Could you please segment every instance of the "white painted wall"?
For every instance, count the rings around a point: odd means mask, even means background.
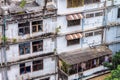
[[[43,66],[43,70],[35,71],[33,73],[32,68],[31,69],[32,72],[31,72],[24,74],[20,75],[19,70],[19,65],[17,65],[11,66],[9,71],[8,72],[8,76],[9,80],[21,80],[23,76],[24,80],[25,79],[29,77],[35,77],[48,74],[53,73],[55,73],[55,60],[51,58],[47,58],[43,60],[43,64],[44,62]],[[52,75],[50,80],[55,80],[53,75]],[[28,62],[31,64],[32,64],[32,62]]]
[[[109,47],[112,51],[114,56],[115,53],[120,51],[120,43],[115,44],[109,45]]]
[[[19,45],[18,44],[12,45],[9,46],[9,50],[6,51],[7,57],[7,61],[9,61],[9,62],[18,60],[23,59],[30,57],[32,57],[38,55],[45,54],[46,53],[47,54],[49,52],[53,52],[54,50],[54,43],[51,38],[47,38],[49,39],[44,39],[43,42],[43,51],[39,51],[39,52],[32,53],[32,45],[31,48],[31,53],[30,54],[20,55],[19,54]],[[32,44],[32,43],[31,42],[31,44]],[[0,53],[1,53],[1,52],[0,51]]]
[[[8,24],[6,32],[6,36],[10,39],[13,39],[14,38],[18,40],[21,39],[26,39],[31,37],[38,36],[45,33],[49,33],[53,32],[51,33],[55,32],[55,27],[58,25],[56,23],[58,22],[51,20],[53,19],[48,18],[48,19],[43,20],[43,31],[37,32],[32,33],[32,26],[30,21],[30,34],[22,35],[23,36],[19,35],[18,34],[18,23],[10,24]]]
[[[119,29],[116,27],[112,27],[106,30],[106,42],[108,43],[116,41],[120,41],[120,35],[116,34],[119,32],[117,30]]]
[[[80,46],[81,43],[79,44],[68,46],[67,45],[67,41],[65,37],[65,36],[61,37],[57,37],[57,50],[58,54],[62,53],[63,52],[75,50],[81,48],[81,44]]]
[[[57,1],[58,3],[57,2],[58,8],[58,14],[60,15],[73,13],[82,12],[82,11],[91,9],[100,8],[104,6],[104,3],[102,3],[106,0],[101,0],[101,3],[98,4],[94,3],[96,4],[91,4],[78,7],[72,8],[67,8],[67,0],[59,0]],[[62,4],[62,5],[61,6],[61,4]],[[63,7],[63,5],[64,5],[64,6]]]
[[[101,44],[102,39],[102,35],[95,35],[97,36],[84,37],[83,40],[83,48],[85,48],[93,45],[93,46]]]
[[[57,23],[57,27],[61,26],[61,28],[59,34],[65,34],[77,31],[80,31],[82,28],[80,23],[80,25],[72,26],[68,27],[67,25],[67,21],[66,16],[59,16],[58,19]],[[81,21],[81,23],[82,23],[82,22]]]
[[[84,25],[83,29],[86,30],[94,29],[95,28],[102,27],[103,23],[103,18],[104,14],[103,16],[93,17],[89,18],[85,18],[84,21]],[[92,13],[96,13],[94,12],[89,12]],[[89,13],[85,13],[85,15],[87,14]]]
[[[101,44],[102,39],[101,38],[102,35],[97,35],[95,36],[87,37],[83,37],[83,42],[81,43],[82,38],[81,40],[80,38],[80,44],[73,45],[69,46],[67,46],[67,41],[65,37],[66,36],[58,37],[57,40],[57,50],[59,54],[63,52],[67,52],[78,49],[83,48],[90,47],[88,46],[94,45],[92,46]]]

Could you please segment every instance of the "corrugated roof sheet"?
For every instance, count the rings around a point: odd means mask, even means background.
[[[112,52],[108,47],[104,46],[97,46],[96,48],[92,48],[82,49],[84,50],[79,49],[74,51],[65,52],[60,54],[59,57],[61,59],[66,62],[66,63],[71,65],[83,62],[96,58],[103,56],[110,55],[112,54]]]

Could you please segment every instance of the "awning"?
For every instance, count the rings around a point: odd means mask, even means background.
[[[75,34],[66,35],[66,39],[69,40],[77,39],[82,37],[82,34],[80,33],[73,33]]]
[[[82,49],[83,50],[79,49],[74,51],[65,52],[60,54],[59,57],[59,58],[68,64],[72,65],[84,62],[90,60],[104,56],[112,55],[112,52],[108,47],[104,46],[98,46],[94,48],[90,48]]]
[[[73,14],[69,15],[66,16],[67,20],[73,20],[82,19],[83,18],[82,14],[78,13],[77,14]]]

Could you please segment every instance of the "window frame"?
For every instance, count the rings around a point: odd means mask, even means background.
[[[87,5],[88,4],[92,4],[100,2],[100,0],[84,0],[84,4]]]
[[[35,33],[35,32],[40,32],[40,31],[43,31],[43,21],[41,20],[41,21],[34,21],[32,22],[32,33]],[[35,27],[35,31],[34,31],[34,27]],[[40,28],[41,28],[41,29]],[[40,29],[40,30],[39,30]]]
[[[67,8],[72,8],[76,7],[83,6],[83,4],[84,0],[67,0]]]
[[[118,9],[117,18],[120,18],[120,6]]]
[[[19,65],[20,69],[19,67],[20,73],[20,75],[25,74],[31,72],[31,67],[32,66],[25,66],[26,63],[22,63]],[[27,71],[27,67],[28,69],[29,67],[30,71]],[[25,72],[21,72],[22,68],[24,71]]]
[[[33,61],[32,64],[32,70],[34,71],[43,70],[43,63],[44,65],[43,60],[35,60],[37,61]],[[38,62],[39,62],[39,63],[38,64]]]
[[[77,19],[75,20],[67,20],[67,26],[70,27],[74,26],[81,25],[81,19]]]
[[[25,42],[27,43],[23,43],[19,44],[19,55],[31,54],[30,53],[30,42]],[[28,48],[29,50],[29,52],[27,54],[26,51]],[[21,54],[21,48],[23,50],[23,54]]]
[[[18,23],[18,35],[23,35],[30,34],[30,22],[27,22],[23,23]],[[23,30],[23,32],[19,31],[22,30]]]
[[[67,40],[67,46],[70,46],[80,44],[80,38],[76,39],[70,40]]]
[[[94,32],[93,31],[91,32],[87,32],[85,33],[85,37],[90,37],[94,36]]]
[[[35,52],[43,51],[43,40],[39,40],[41,41],[37,41],[32,42],[32,50],[33,54]],[[37,49],[37,51],[34,51],[35,46]],[[39,47],[42,47],[40,50]],[[38,44],[36,43],[38,42]]]

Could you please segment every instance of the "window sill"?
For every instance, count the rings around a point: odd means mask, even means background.
[[[32,32],[32,34],[39,33],[40,32],[44,32],[42,31],[38,31],[36,32]]]
[[[80,45],[80,43],[77,44],[69,45],[66,46],[69,47]]]
[[[73,7],[67,7],[67,9],[77,8],[85,6],[83,5],[79,6]]]
[[[40,50],[40,51],[31,52],[34,53],[42,52],[44,50]]]
[[[81,24],[77,25],[67,26],[68,28],[75,27],[80,27],[82,25]]]

